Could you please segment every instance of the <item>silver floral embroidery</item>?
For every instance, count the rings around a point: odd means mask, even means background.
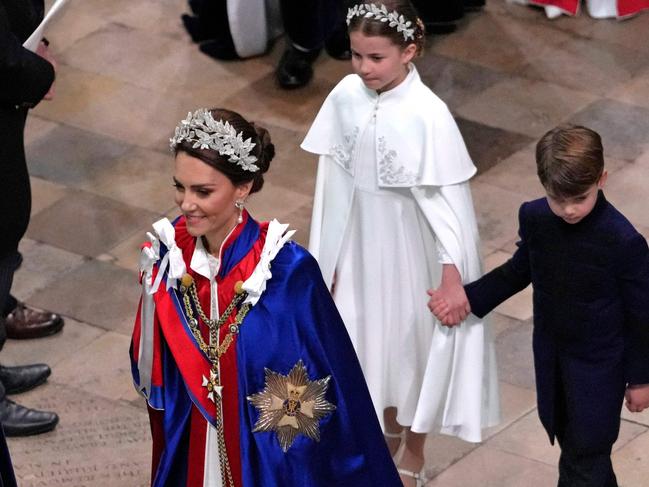
[[[351,169],[351,160],[357,140],[359,132],[359,127],[355,127],[351,133],[343,136],[343,143],[334,145],[331,149],[331,155],[337,162],[347,169]]]
[[[392,149],[388,150],[385,137],[379,137],[379,141],[378,150],[380,158],[378,163],[379,177],[381,183],[387,185],[414,185],[417,181],[417,176],[414,172],[407,171],[403,165],[397,167],[394,160],[397,156],[397,152]]]

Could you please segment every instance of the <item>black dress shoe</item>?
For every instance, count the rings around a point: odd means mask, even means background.
[[[24,392],[32,389],[44,383],[50,375],[51,371],[50,367],[45,364],[32,364],[34,365],[16,366],[0,366],[0,381],[4,387],[7,394],[14,394]]]
[[[222,60],[227,60],[225,61],[240,59],[237,53],[233,42],[231,38],[229,38],[224,40],[216,39],[207,40],[199,44],[200,51],[209,56],[215,59]]]
[[[53,430],[58,423],[59,418],[56,413],[31,409],[24,407],[6,398],[0,402],[0,422],[7,437],[29,436],[44,433]]]
[[[286,49],[279,63],[276,74],[279,85],[285,89],[293,89],[302,87],[309,83],[313,76],[313,71],[312,64],[319,54],[320,49],[304,52],[292,46]]]
[[[58,314],[34,308],[18,301],[16,307],[4,318],[7,337],[13,339],[27,339],[45,337],[57,333],[63,328],[64,324],[63,318]]]
[[[210,35],[200,18],[192,15],[184,14],[181,17],[185,29],[191,37],[193,42],[198,43],[203,41],[209,39]]]
[[[204,7],[204,0],[188,0],[188,4],[190,9],[194,15],[199,15],[203,9]]]

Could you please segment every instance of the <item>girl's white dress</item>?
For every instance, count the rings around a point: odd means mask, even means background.
[[[413,65],[408,76],[398,87],[379,95],[365,87],[357,75],[346,76],[328,96],[301,147],[320,155],[309,248],[320,264],[325,281],[330,287],[336,273],[334,298],[357,351],[379,420],[383,423],[383,409],[396,406],[398,422],[418,432],[440,432],[455,435],[469,441],[481,441],[481,429],[499,422],[499,407],[494,348],[488,323],[472,315],[458,327],[450,329],[442,326],[428,311],[426,290],[440,285],[442,262],[454,263],[466,283],[481,276],[477,229],[468,180],[476,172],[458,130],[445,104],[422,83]]]
[[[354,180],[354,193],[351,211],[338,263],[334,299],[348,330],[361,364],[377,413],[382,421],[381,411],[388,406],[397,407],[399,424],[412,425],[426,367],[435,321],[427,307],[427,289],[440,280],[440,269],[436,262],[435,242],[430,232],[421,232],[427,223],[410,191],[403,188],[382,189],[377,186],[377,162],[373,156],[376,126],[372,118],[360,140],[360,153],[368,155],[358,159]]]

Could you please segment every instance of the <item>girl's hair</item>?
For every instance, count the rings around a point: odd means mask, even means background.
[[[416,44],[416,55],[422,55],[425,42],[425,27],[415,8],[409,0],[382,0],[371,2],[362,2],[362,0],[356,0],[360,3],[374,4],[378,7],[385,6],[387,11],[391,13],[395,11],[407,21],[411,22],[411,28],[414,28],[414,39],[405,39],[403,33],[398,31],[396,27],[390,27],[389,22],[385,22],[372,18],[367,18],[363,16],[355,16],[350,19],[348,28],[349,32],[359,31],[368,36],[380,36],[389,38],[395,45],[405,48],[411,44]]]
[[[269,168],[270,163],[276,153],[268,131],[264,128],[246,120],[239,113],[223,108],[214,108],[209,111],[214,119],[229,123],[237,132],[242,134],[243,141],[250,138],[255,145],[250,153],[258,159],[255,163],[260,169],[254,172],[244,169],[238,164],[229,161],[227,156],[220,155],[216,150],[208,149],[193,148],[190,141],[184,140],[175,147],[175,154],[181,151],[201,160],[224,174],[235,186],[252,181],[251,194],[259,191],[263,187],[264,181],[263,175]]]
[[[582,194],[599,181],[604,169],[604,162],[602,142],[598,133],[586,127],[575,125],[561,125],[549,131],[541,138],[536,147],[536,153],[537,173],[542,184],[550,196],[557,197],[572,197]]]

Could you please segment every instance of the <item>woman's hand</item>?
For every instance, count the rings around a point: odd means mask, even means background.
[[[39,44],[36,50],[36,54],[37,54],[52,64],[52,65],[56,73],[57,64],[49,49],[49,43],[44,38]],[[51,100],[54,98],[55,88],[55,83],[53,82],[49,90],[45,95],[43,99],[47,100]]]

